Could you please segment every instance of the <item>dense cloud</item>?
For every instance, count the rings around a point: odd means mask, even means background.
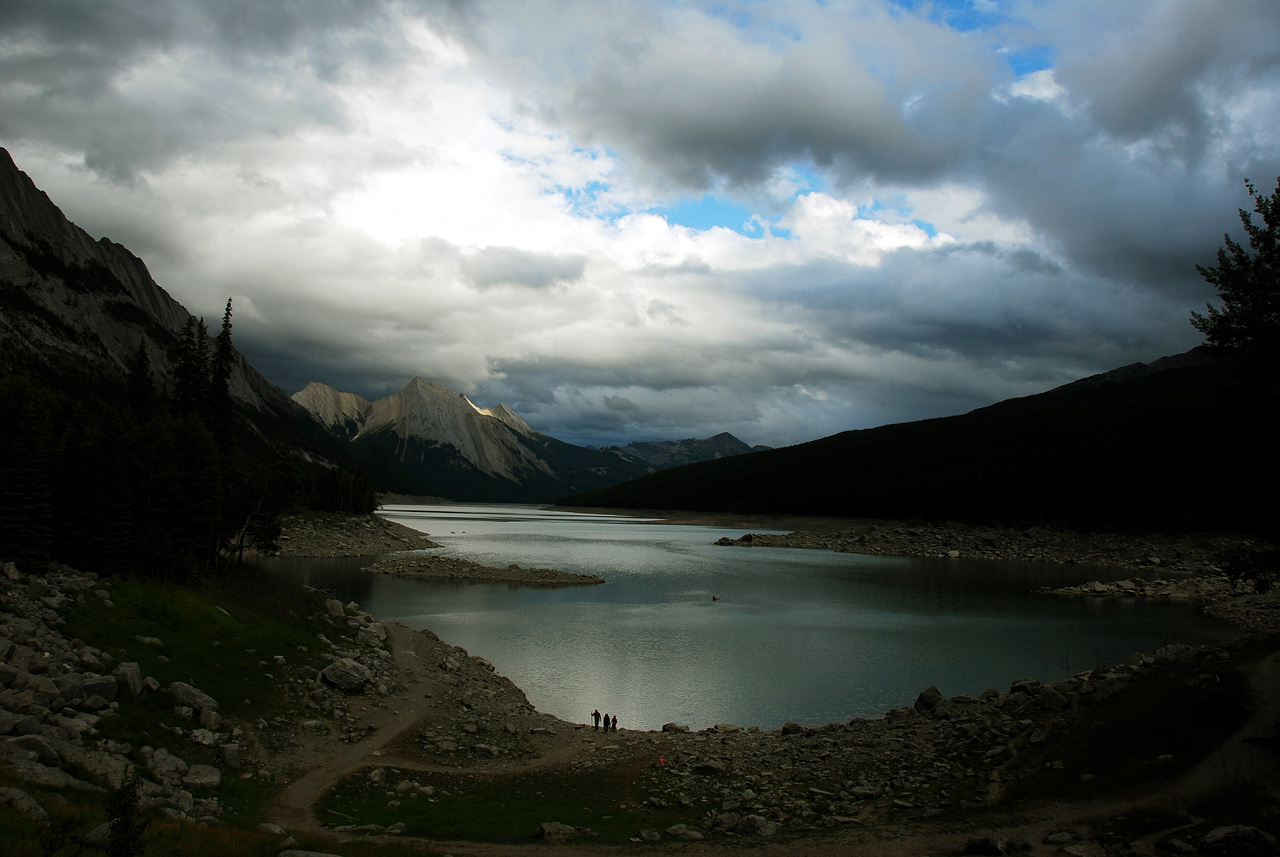
[[[483,405],[505,401],[541,431],[592,444],[734,433],[751,443],[787,444],[849,428],[958,412],[1197,344],[1186,314],[1213,295],[1194,272],[1237,227],[1245,177],[1268,189],[1280,166],[1280,9],[1265,0],[1032,3],[781,2],[777,3],[385,2],[18,0],[0,5],[0,141],[73,220],[140,253],[161,283],[193,310],[215,318],[228,295],[236,296],[236,341],[288,393],[315,379],[376,398],[420,375],[454,387]]]

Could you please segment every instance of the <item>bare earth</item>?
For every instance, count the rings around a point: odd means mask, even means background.
[[[530,769],[562,772],[604,764],[600,759],[706,758],[710,748],[767,758],[787,739],[777,732],[649,732],[620,731],[606,736],[587,725],[567,723],[533,710],[521,691],[483,662],[426,633],[388,624],[390,650],[400,689],[384,696],[351,697],[351,711],[359,715],[362,738],[345,744],[324,736],[303,742],[276,765],[295,773],[271,810],[271,819],[287,829],[342,841],[354,836],[331,828],[344,819],[317,818],[314,807],[335,784],[353,774],[385,768],[396,776],[415,771],[458,772],[457,762],[442,750],[468,719],[505,723],[509,748],[486,760],[466,762],[473,773]],[[1278,782],[1274,754],[1260,750],[1260,740],[1273,739],[1280,712],[1280,654],[1253,661],[1247,674],[1257,698],[1248,723],[1195,769],[1137,793],[1066,803],[1000,802],[971,816],[950,814],[934,819],[902,812],[886,801],[856,803],[857,814],[811,836],[765,838],[717,837],[698,842],[663,842],[662,848],[697,854],[734,854],[747,844],[758,855],[869,855],[873,857],[961,853],[976,836],[1006,841],[1028,855],[1067,853],[1082,857],[1107,853],[1154,854],[1155,834],[1108,853],[1093,837],[1093,825],[1142,808],[1185,810],[1198,797],[1231,782],[1262,781],[1274,797]],[[1013,550],[1054,561],[1073,548],[1091,564],[1191,573],[1211,570],[1215,545],[1206,538],[1128,537],[1042,532],[979,530],[951,525],[935,528],[881,522],[673,514],[662,516],[673,523],[719,526],[735,530],[733,541],[754,530],[791,530],[775,543],[834,549],[933,555],[975,555]],[[909,711],[902,717],[831,725],[841,735],[852,735],[871,765],[896,767],[894,746],[941,745],[949,723]],[[526,845],[420,842],[438,852],[474,855],[560,855],[630,853],[636,848],[596,844],[589,841],[535,842]],[[1275,598],[1253,598],[1248,614],[1263,617],[1272,631],[1280,614]],[[1109,677],[1094,675],[1061,688],[1067,694],[1104,686]],[[1040,709],[1025,705],[1014,715],[1023,735],[1031,731]],[[928,755],[904,749],[899,761],[903,769],[930,764]],[[405,540],[417,537],[389,527],[387,550],[404,550]],[[987,798],[1000,798],[1002,761],[996,762]],[[361,835],[360,840],[415,841],[403,836]],[[306,551],[306,538],[294,531],[291,549]],[[1045,845],[1047,835],[1066,832],[1069,839]],[[824,740],[822,730],[810,730],[798,739]],[[1022,702],[1010,692],[997,705]],[[1008,740],[1016,758],[1019,737]],[[956,700],[962,708],[977,700]]]

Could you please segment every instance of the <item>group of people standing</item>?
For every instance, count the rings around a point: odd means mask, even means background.
[[[604,732],[609,732],[611,728],[616,732],[618,721],[616,715],[611,718],[607,713],[602,716],[598,709],[593,711],[592,715],[593,723],[593,730],[600,728],[602,721]]]

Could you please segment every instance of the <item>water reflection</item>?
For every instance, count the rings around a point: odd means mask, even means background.
[[[598,587],[552,588],[407,579],[359,572],[371,559],[275,560],[271,566],[361,605],[375,616],[426,629],[491,661],[542,710],[583,723],[593,707],[618,713],[621,726],[652,729],[670,720],[700,728],[720,721],[774,728],[789,719],[812,725],[882,712],[912,701],[921,688],[937,683],[944,694],[977,693],[1025,677],[1051,680],[1169,642],[1207,643],[1228,638],[1233,630],[1200,617],[1189,603],[1099,599],[1061,599],[1030,594],[1033,589],[1117,576],[1098,569],[1025,563],[876,557],[818,551],[713,546],[715,539],[744,531],[662,524],[646,519],[540,511],[532,506],[389,507],[385,516],[430,533],[442,553],[500,566],[510,562],[601,574],[610,582]]]

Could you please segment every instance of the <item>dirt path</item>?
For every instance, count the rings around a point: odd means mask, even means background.
[[[407,690],[382,702],[370,703],[365,721],[375,726],[375,730],[358,743],[347,745],[324,742],[316,754],[316,766],[289,786],[276,798],[268,813],[269,819],[287,829],[312,833],[325,833],[324,829],[313,814],[313,806],[335,784],[353,771],[378,761],[383,749],[401,734],[426,718],[433,707],[432,682],[422,677],[407,681]],[[394,662],[402,674],[422,675],[419,656],[413,644],[416,634],[403,626],[388,623],[387,629],[391,644]]]

